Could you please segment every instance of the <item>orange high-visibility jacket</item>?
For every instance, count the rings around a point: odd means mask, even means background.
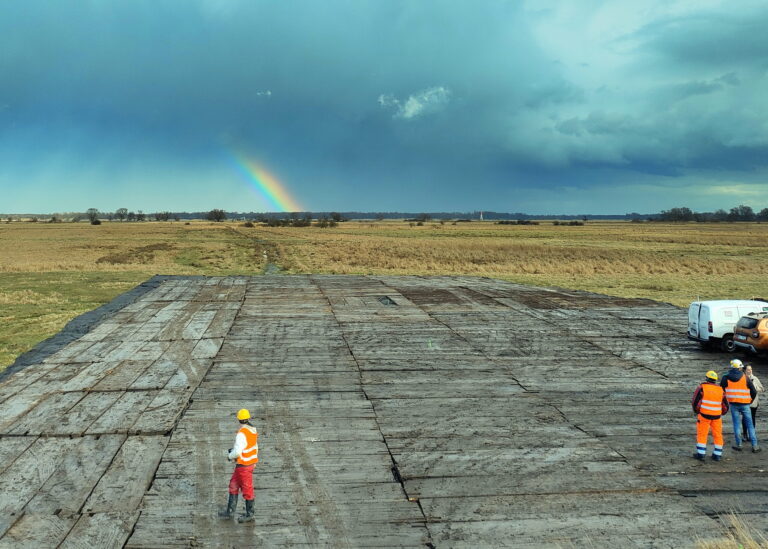
[[[709,416],[715,416],[720,417],[723,412],[723,399],[724,391],[722,387],[712,383],[704,383],[701,385],[702,391],[702,395],[698,411],[700,413]]]
[[[740,379],[735,382],[728,378],[725,387],[725,392],[727,400],[731,403],[738,403],[749,404],[752,400],[749,388],[747,382],[747,375],[742,375]]]
[[[237,458],[237,464],[242,465],[251,465],[258,462],[258,431],[253,427],[249,425],[243,425],[238,432],[238,434],[243,434],[246,440],[246,444],[245,447]]]

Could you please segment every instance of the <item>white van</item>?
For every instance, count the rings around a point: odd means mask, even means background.
[[[690,304],[688,312],[688,338],[697,341],[704,347],[718,347],[725,352],[732,352],[736,349],[733,339],[734,326],[742,316],[755,312],[768,311],[768,302],[757,300],[717,300],[713,301],[697,301]]]

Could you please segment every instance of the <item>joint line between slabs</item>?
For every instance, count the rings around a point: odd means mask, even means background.
[[[400,485],[404,495],[407,501],[411,502],[412,500],[409,496],[402,478],[399,471],[397,463],[385,435],[382,430],[374,404],[365,390],[362,375],[362,370],[358,361],[346,337],[341,323],[336,315],[335,310],[331,301],[319,283],[310,274],[309,278],[316,287],[327,302],[345,345],[356,366],[360,385],[360,390],[370,404],[373,414],[373,418],[377,428],[387,449],[392,465],[392,472],[395,479]],[[417,498],[415,501],[423,518],[423,525],[426,531],[428,538],[427,547],[434,547],[432,540],[432,536],[428,526],[429,521],[419,500]]]

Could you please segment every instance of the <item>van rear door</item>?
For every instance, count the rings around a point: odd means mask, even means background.
[[[704,341],[709,340],[710,334],[709,327],[713,324],[710,322],[711,318],[711,311],[709,306],[705,304],[702,304],[699,311],[698,320],[699,339]]]
[[[689,323],[689,327],[688,332],[691,337],[698,338],[699,336],[699,316],[701,305],[699,302],[694,302],[689,306],[688,317]]]

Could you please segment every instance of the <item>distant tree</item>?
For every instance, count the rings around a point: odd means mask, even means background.
[[[376,215],[375,219],[378,221],[383,221],[385,218],[386,217],[382,214],[380,213]]]
[[[112,221],[114,218],[114,213],[110,212],[107,212],[104,214],[107,219],[107,220]]]
[[[332,220],[338,223],[339,222],[344,221],[344,219],[342,215],[338,212],[332,212],[331,211],[330,216]]]
[[[158,212],[154,214],[155,219],[158,221],[168,221],[170,220],[172,215],[171,212]]]
[[[142,210],[138,210],[138,211],[136,214],[136,220],[137,222],[141,222],[145,221],[146,217],[146,215]]]
[[[694,220],[694,214],[689,208],[685,207],[678,207],[668,210],[662,211],[659,216],[662,221],[670,221],[675,222],[690,221]]]
[[[177,214],[175,214],[173,218],[174,218],[174,220],[178,222],[179,220],[180,222],[180,216]]]
[[[416,218],[416,220],[422,222],[422,226],[424,221],[428,221],[432,219],[431,215],[426,213],[420,213]]]
[[[711,221],[718,222],[726,221],[728,217],[728,213],[723,209],[719,209],[712,213]]]
[[[757,215],[757,219],[761,221],[768,221],[768,208],[763,208]]]
[[[99,215],[99,211],[95,208],[90,208],[86,211],[86,215],[89,221],[94,225],[94,221],[98,220]]]
[[[226,220],[227,216],[225,211],[220,209],[213,209],[206,214],[206,219],[211,221],[220,222]]]
[[[128,212],[127,208],[120,208],[115,211],[115,218],[122,222],[127,218]]]
[[[127,213],[127,219],[130,223],[131,222],[136,220],[136,213],[132,211],[131,211]]]
[[[752,221],[756,218],[753,210],[750,206],[742,205],[738,205],[740,206],[731,209],[728,215],[728,221]]]

